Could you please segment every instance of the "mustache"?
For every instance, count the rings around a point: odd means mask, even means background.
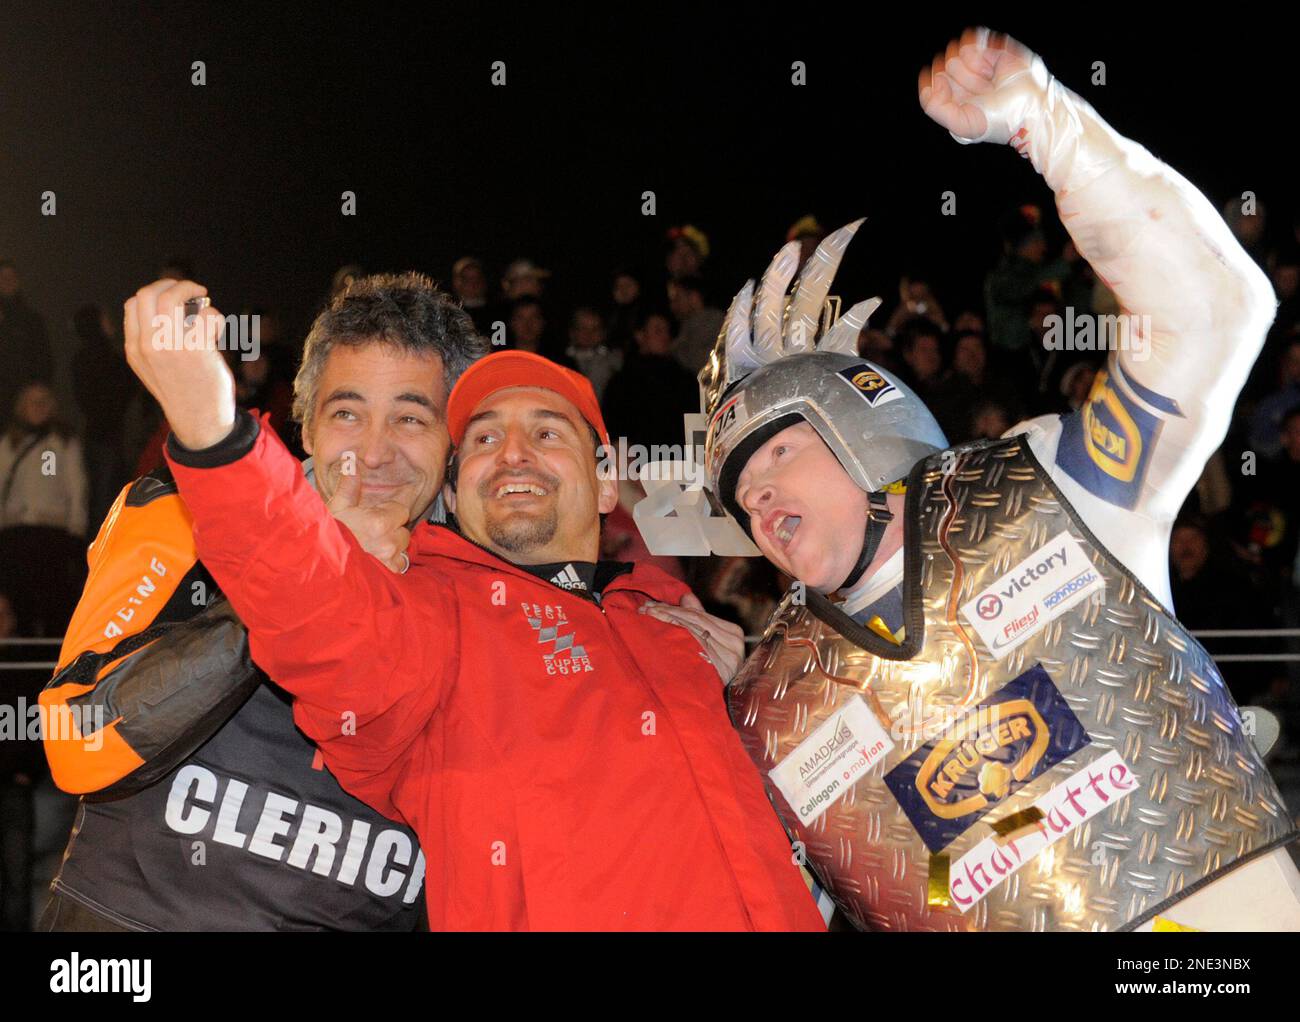
[[[545,473],[537,472],[526,472],[505,470],[483,480],[478,487],[478,493],[481,498],[486,499],[496,492],[501,486],[511,483],[525,483],[538,485],[553,494],[560,485],[560,478]]]

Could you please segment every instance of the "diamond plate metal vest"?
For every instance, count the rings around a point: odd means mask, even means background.
[[[757,648],[728,688],[730,714],[788,831],[839,908],[861,928],[893,930],[1119,930],[1132,928],[1243,862],[1291,840],[1297,833],[1275,785],[1252,745],[1230,694],[1206,651],[1095,539],[1020,438],[961,446],[919,462],[908,481],[905,527],[904,640],[896,645],[863,628],[813,591],[800,607],[788,593]]]

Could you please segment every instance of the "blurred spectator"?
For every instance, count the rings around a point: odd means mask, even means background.
[[[1281,418],[1280,449],[1274,457],[1258,459],[1255,476],[1243,475],[1242,488],[1248,514],[1255,525],[1253,536],[1262,561],[1280,586],[1289,587],[1300,541],[1300,407],[1294,407]]]
[[[1001,225],[1004,242],[1004,253],[997,265],[986,275],[984,287],[989,338],[995,352],[1021,353],[1030,345],[1029,316],[1031,302],[1044,284],[1062,281],[1069,273],[1069,266],[1063,258],[1047,262],[1047,240],[1040,227],[1041,213],[1037,206],[1019,207],[1003,218]]]
[[[1015,421],[1009,409],[996,401],[982,400],[971,409],[971,423],[970,434],[972,439],[996,439],[1002,437],[1011,427]]]
[[[53,376],[53,359],[45,324],[41,316],[27,305],[22,290],[20,277],[15,263],[8,259],[0,259],[0,414],[8,415],[21,388],[30,381],[52,382]]]
[[[1250,421],[1249,438],[1251,447],[1260,458],[1274,457],[1282,449],[1281,428],[1283,417],[1293,409],[1300,406],[1300,335],[1288,338],[1279,360],[1277,374],[1277,388],[1258,402]]]
[[[480,259],[472,256],[465,256],[454,262],[452,270],[452,289],[461,305],[470,316],[479,334],[490,338],[492,322],[497,319],[489,299],[487,277]]]
[[[1198,514],[1208,521],[1230,509],[1233,497],[1233,490],[1222,447],[1211,455],[1195,485],[1184,504],[1184,512]]]
[[[968,332],[977,332],[987,337],[984,315],[976,310],[964,309],[954,318],[952,330],[957,334]]]
[[[541,299],[545,290],[545,282],[551,275],[549,271],[538,266],[529,259],[519,259],[509,265],[502,280],[502,291],[507,301],[514,302],[526,297]]]
[[[626,269],[619,269],[613,274],[611,282],[611,306],[607,323],[608,345],[622,352],[635,350],[633,335],[641,307],[641,284],[637,275]]]
[[[1030,304],[1027,321],[1030,344],[1019,353],[1005,353],[999,371],[1005,374],[1026,396],[1029,410],[1033,415],[1063,410],[1062,381],[1065,373],[1075,362],[1090,361],[1096,353],[1069,351],[1065,344],[1073,339],[1065,337],[1065,323],[1060,302],[1053,288],[1043,287],[1036,293]],[[1059,343],[1048,347],[1048,332],[1053,330]]]
[[[237,356],[233,359],[232,368],[236,382],[236,399],[239,407],[269,414],[271,427],[292,450],[295,446],[294,425],[291,418],[292,402],[292,387],[283,380],[275,378],[271,372],[271,362],[264,351],[257,359],[246,360]]]
[[[899,348],[905,367],[904,375],[905,381],[928,406],[939,397],[939,386],[944,367],[941,340],[941,332],[933,321],[924,317],[914,317],[901,325],[896,335]]]
[[[45,769],[42,742],[28,738],[29,710],[35,705],[46,676],[34,671],[5,669],[5,661],[30,658],[30,648],[0,645],[0,708],[15,721],[16,733],[0,741],[0,932],[27,932],[31,927],[35,820],[33,790],[35,782]],[[0,640],[18,637],[18,621],[8,594],[0,590]]]
[[[724,319],[723,311],[706,305],[701,280],[693,276],[681,276],[668,281],[667,292],[670,309],[680,325],[680,331],[675,343],[674,353],[679,362],[692,374],[696,374],[702,369],[715,345]]]
[[[703,265],[710,253],[709,241],[706,235],[692,224],[671,227],[667,233],[668,249],[665,264],[669,279],[701,276]]]
[[[24,525],[51,526],[80,537],[85,537],[87,527],[86,482],[81,444],[68,426],[58,419],[56,399],[50,387],[43,383],[32,383],[24,387],[15,402],[9,425],[0,441],[0,528]]]
[[[595,309],[586,306],[575,309],[571,319],[569,333],[569,344],[565,354],[583,375],[590,381],[599,402],[611,377],[622,367],[623,357],[622,352],[610,349],[605,343],[605,327],[603,319]]]
[[[1006,379],[989,371],[987,346],[983,334],[977,331],[965,331],[957,336],[953,349],[953,366],[942,378],[934,392],[931,409],[950,442],[956,443],[970,438],[972,408],[980,399],[992,400],[1015,412],[1018,407],[1018,395]]]
[[[88,303],[77,310],[73,318],[74,331],[80,342],[72,364],[73,391],[85,421],[85,465],[87,477],[87,509],[89,522],[96,523],[102,521],[118,492],[131,478],[125,450],[126,409],[141,389],[134,374],[126,363],[122,341],[116,336],[115,325],[103,308]]]
[[[508,347],[541,355],[569,368],[577,368],[572,359],[557,349],[550,336],[546,314],[539,298],[526,296],[516,300],[512,305],[508,325]]]
[[[14,599],[21,633],[30,636],[60,636],[75,605],[85,575],[84,538],[87,529],[86,484],[80,443],[58,418],[54,395],[46,384],[30,383],[20,392],[8,427],[0,439],[0,588]]]
[[[648,453],[653,445],[673,445],[680,450],[685,444],[684,414],[699,412],[699,393],[697,379],[672,356],[673,342],[668,316],[661,311],[651,310],[643,313],[634,333],[637,350],[626,357],[623,369],[613,376],[606,387],[602,409],[613,443],[617,446],[619,437],[626,437],[629,445],[641,445]]]
[[[158,269],[158,279],[182,280],[195,280],[194,270],[192,261],[187,256],[171,255],[164,258]]]
[[[864,358],[881,367],[902,375],[904,370],[892,337],[882,330],[864,326],[859,335],[858,342],[858,353]]]
[[[1269,624],[1270,610],[1256,594],[1245,574],[1228,562],[1213,556],[1209,529],[1202,518],[1184,518],[1174,525],[1170,545],[1170,580],[1175,612],[1179,621],[1190,630],[1207,629],[1258,628]],[[1273,670],[1269,665],[1230,662],[1220,666],[1237,702],[1245,704],[1267,686]]]
[[[1275,327],[1285,331],[1300,322],[1300,245],[1289,239],[1272,253],[1269,259],[1269,273],[1279,305],[1275,319]]]
[[[1252,212],[1245,212],[1246,201],[1240,196],[1234,196],[1226,200],[1222,208],[1222,214],[1233,234],[1245,250],[1262,266],[1264,259],[1263,247],[1266,223],[1266,212],[1263,203],[1254,199]]]
[[[353,280],[365,276],[365,269],[358,264],[346,264],[338,269],[332,277],[330,289],[330,298],[332,298],[347,288]]]
[[[942,308],[933,294],[928,283],[923,280],[916,280],[905,276],[900,279],[899,290],[900,300],[885,327],[887,334],[896,335],[905,324],[918,318],[930,320],[939,337],[948,332],[948,323]]]
[[[802,217],[793,224],[789,229],[786,236],[786,242],[799,241],[801,246],[798,269],[801,270],[805,262],[815,252],[817,245],[826,237],[826,231],[814,216],[810,214]]]

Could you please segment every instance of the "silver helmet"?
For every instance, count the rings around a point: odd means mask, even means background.
[[[812,425],[856,484],[871,493],[905,476],[918,459],[949,446],[943,432],[925,404],[893,374],[857,355],[858,333],[881,302],[878,297],[857,304],[838,317],[838,300],[826,298],[845,248],[863,221],[859,220],[829,234],[805,264],[791,297],[786,293],[798,262],[800,243],[792,241],[779,251],[756,289],[751,279],[731,303],[715,349],[700,376],[708,419],[705,465],[711,491],[742,526],[748,527],[748,517],[734,501],[736,482],[751,454],[771,436],[802,420]]]

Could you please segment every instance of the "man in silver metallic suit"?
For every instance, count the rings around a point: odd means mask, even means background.
[[[1271,286],[1203,195],[1050,76],[1041,59],[1012,39],[972,29],[920,74],[921,107],[959,142],[1009,143],[1044,176],[1075,246],[1120,301],[1107,366],[1079,411],[1022,422],[1001,439],[951,447],[925,405],[894,374],[857,356],[856,336],[879,300],[860,303],[835,320],[826,299],[838,261],[861,221],[828,236],[787,295],[799,256],[797,242],[782,248],[757,287],[751,282],[737,295],[702,379],[709,416],[706,465],[710,488],[774,565],[798,580],[727,692],[732,716],[799,851],[845,915],[862,928],[912,930],[1300,929],[1300,876],[1285,849],[1297,830],[1213,661],[1173,616],[1166,556],[1174,516],[1227,429],[1233,406],[1275,314]]]

